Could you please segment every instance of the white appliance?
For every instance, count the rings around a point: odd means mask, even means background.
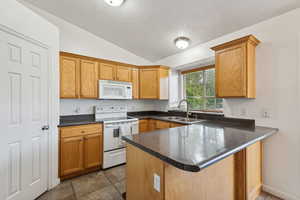
[[[103,147],[103,169],[109,168],[126,162],[126,153],[125,142],[121,138],[128,135],[138,134],[139,125],[138,124],[138,119],[130,117],[127,117],[127,111],[125,106],[95,106],[95,119],[99,121],[103,121],[103,142],[104,140]]]
[[[99,80],[99,97],[97,98],[102,99],[132,99],[132,83],[128,82],[124,82],[107,80]]]

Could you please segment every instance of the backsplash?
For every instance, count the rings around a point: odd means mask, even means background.
[[[117,106],[123,105],[127,106],[127,111],[129,112],[142,111],[167,111],[168,107],[168,101],[158,100],[110,100],[78,99],[61,99],[60,102],[60,114],[61,116],[70,115],[91,114],[95,113],[94,112],[94,106],[97,105],[104,105],[102,106],[112,105],[110,106],[119,105]]]

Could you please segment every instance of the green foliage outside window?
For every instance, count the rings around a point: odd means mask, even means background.
[[[223,106],[223,100],[215,97],[215,70],[213,69],[209,69],[207,70],[189,73],[184,75],[184,87],[186,98],[188,101],[190,105],[192,110],[222,110]]]

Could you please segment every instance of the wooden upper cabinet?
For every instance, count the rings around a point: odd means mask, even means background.
[[[80,81],[79,75],[80,65],[80,59],[76,58],[61,56],[60,59],[60,97],[63,98],[77,98],[79,97]]]
[[[132,69],[130,67],[118,66],[117,65],[116,72],[116,80],[119,81],[131,82],[132,80]]]
[[[159,98],[158,91],[158,86],[159,82],[158,77],[158,73],[157,69],[141,69],[140,72],[140,98],[143,99],[157,99]]]
[[[216,96],[220,98],[256,98],[255,61],[255,50],[256,46],[260,43],[254,36],[250,35],[248,36],[219,45],[212,48],[215,52],[215,59],[216,81]]]
[[[133,68],[132,71],[132,89],[133,99],[139,99],[139,69],[135,68]]]
[[[92,98],[94,99],[98,97],[98,63],[93,61],[85,60],[81,60],[80,73],[80,97],[83,98]]]
[[[165,99],[167,100],[169,96],[169,70],[167,67],[157,66],[142,66],[140,70],[140,99]]]
[[[100,63],[99,74],[99,79],[104,80],[115,80],[116,76],[116,68],[117,66],[112,64],[104,63]]]

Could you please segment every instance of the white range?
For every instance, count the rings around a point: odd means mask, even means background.
[[[96,121],[103,121],[103,142],[104,140],[103,149],[103,169],[109,168],[118,165],[122,164],[126,162],[126,153],[125,142],[120,138],[123,136],[138,134],[139,130],[138,119],[127,116],[127,110],[125,106],[95,106],[95,117]]]

